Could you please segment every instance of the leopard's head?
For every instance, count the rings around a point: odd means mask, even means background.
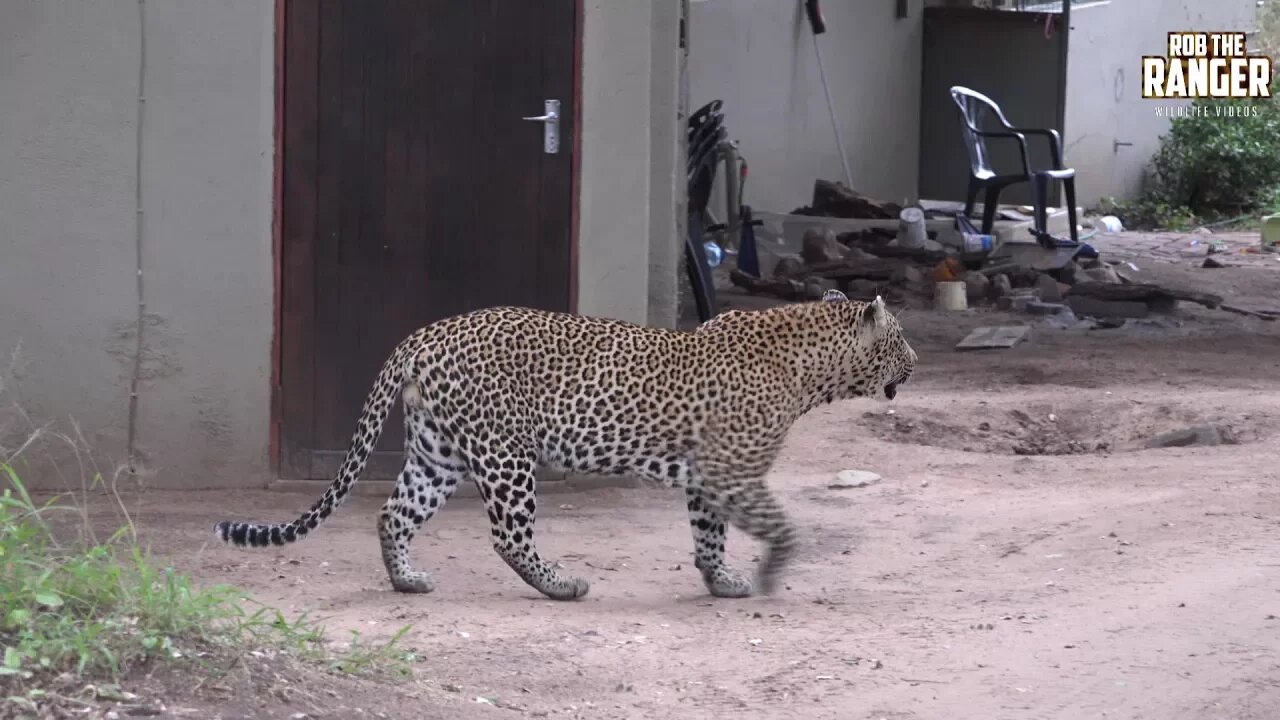
[[[917,356],[903,335],[898,319],[886,309],[883,299],[878,295],[872,302],[852,302],[840,291],[828,289],[821,301],[824,307],[834,310],[838,324],[837,350],[835,354],[836,366],[833,370],[838,375],[836,395],[843,397],[874,397],[889,400],[894,399],[900,386],[907,382],[915,369]]]

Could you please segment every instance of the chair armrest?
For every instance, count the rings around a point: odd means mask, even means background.
[[[1051,129],[1031,128],[1013,128],[1012,131],[1028,135],[1032,135],[1043,136],[1049,139],[1050,150],[1052,161],[1054,165],[1053,169],[1058,170],[1065,169],[1064,164],[1064,158],[1061,138],[1059,133],[1055,130]]]
[[[1013,131],[1007,132],[978,130],[970,126],[971,131],[977,136],[985,138],[993,138],[1016,139],[1018,142],[1023,168],[1026,175],[1030,177],[1032,173],[1030,168],[1027,143],[1025,137],[1021,132]]]

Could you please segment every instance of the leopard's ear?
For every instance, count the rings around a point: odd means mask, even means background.
[[[887,311],[885,305],[881,296],[877,295],[873,301],[865,305],[861,315],[861,322],[864,327],[868,329],[876,329],[883,328],[887,323]]]
[[[848,298],[842,291],[835,289],[827,289],[821,299],[824,302],[848,302]]]

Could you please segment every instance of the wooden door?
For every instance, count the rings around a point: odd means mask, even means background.
[[[485,306],[512,304],[570,311],[571,275],[572,167],[577,0],[284,0],[283,17],[280,189],[280,295],[277,436],[281,477],[329,479],[335,472],[381,363],[406,333],[437,319]],[[389,477],[397,471],[402,421],[398,410],[389,420],[366,477]],[[558,154],[543,153],[543,124],[520,119],[543,114],[545,99],[561,100],[561,141]]]

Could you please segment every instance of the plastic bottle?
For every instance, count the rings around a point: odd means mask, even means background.
[[[707,260],[709,267],[714,268],[720,265],[723,260],[724,253],[718,244],[713,241],[705,241],[704,246],[707,256]]]

